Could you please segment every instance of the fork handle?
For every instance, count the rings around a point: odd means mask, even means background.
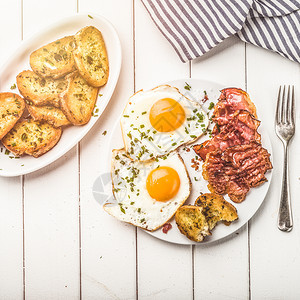
[[[289,182],[288,161],[288,143],[284,143],[284,159],[283,172],[282,187],[280,203],[279,207],[278,224],[278,228],[283,231],[287,231],[287,232],[291,231],[293,227],[293,223],[291,205],[290,197]]]

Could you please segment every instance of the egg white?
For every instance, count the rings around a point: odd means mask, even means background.
[[[113,192],[116,202],[112,203],[108,203],[104,205],[104,210],[121,221],[127,222],[150,231],[154,231],[163,225],[174,215],[176,211],[186,200],[190,196],[191,182],[184,164],[179,154],[175,151],[164,157],[145,162],[133,161],[128,157],[125,150],[120,150],[113,150],[112,157],[112,182]],[[160,166],[167,166],[176,170],[180,178],[180,186],[177,194],[171,199],[165,202],[157,201],[150,196],[146,188],[146,182],[148,174],[154,169]]]
[[[126,151],[132,160],[146,161],[154,157],[162,156],[176,149],[181,145],[190,144],[203,135],[207,128],[209,123],[208,117],[200,104],[195,101],[189,99],[179,92],[177,88],[166,85],[162,85],[145,92],[142,90],[136,93],[130,98],[121,118],[121,128]],[[186,118],[183,124],[177,129],[171,132],[158,132],[151,124],[149,118],[149,113],[152,106],[155,102],[164,98],[170,98],[176,100],[183,108],[185,112]]]

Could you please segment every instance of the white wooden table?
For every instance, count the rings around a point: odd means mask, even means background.
[[[183,64],[153,23],[139,0],[12,0],[8,1],[0,0],[0,65],[4,62],[22,41],[46,25],[78,12],[103,15],[113,23],[121,39],[123,54],[123,64],[117,88],[106,110],[94,128],[78,145],[57,161],[41,170],[25,176],[10,178],[0,178],[0,299],[213,299],[300,299],[300,204],[299,197],[300,161],[298,157],[300,150],[300,66],[271,52],[245,44],[235,37],[230,38],[206,55],[190,63]],[[131,226],[122,224],[106,214],[94,199],[92,193],[92,185],[103,170],[100,162],[114,124],[129,96],[143,87],[155,86],[165,81],[188,77],[206,79],[247,89],[256,105],[261,119],[263,119],[272,141],[274,166],[273,179],[267,196],[258,213],[237,233],[222,242],[202,247],[180,246],[160,241]],[[290,167],[291,189],[295,228],[289,233],[280,232],[276,226],[283,158],[281,144],[274,131],[274,115],[278,86],[283,83],[296,85],[298,110],[296,134],[290,148]],[[109,133],[105,136],[101,135],[104,130]]]

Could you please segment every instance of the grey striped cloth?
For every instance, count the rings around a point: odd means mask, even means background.
[[[142,0],[151,17],[161,32],[172,45],[180,58],[184,62],[191,60],[202,55],[217,45],[229,36],[236,34],[241,40],[276,52],[296,62],[300,62],[300,0],[294,0],[186,0]]]

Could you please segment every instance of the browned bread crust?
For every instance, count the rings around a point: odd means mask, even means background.
[[[25,102],[23,98],[16,94],[8,92],[4,93],[0,93],[0,140],[6,135],[21,117],[24,111],[25,107]]]
[[[86,81],[78,72],[74,72],[66,77],[68,82],[68,87],[65,92],[60,95],[60,105],[62,110],[70,122],[75,125],[83,125],[89,122],[93,112],[95,105],[98,93],[98,88],[93,87],[89,85]]]
[[[35,51],[30,55],[30,65],[33,71],[39,75],[43,77],[51,77],[54,79],[60,78],[76,69],[73,55],[72,51],[75,44],[73,36],[68,36],[63,38],[62,38],[43,46]]]
[[[63,79],[59,79],[55,80],[50,78],[44,78],[39,76],[32,71],[28,70],[24,71],[17,75],[17,85],[20,92],[23,97],[27,99],[29,103],[39,106],[46,105],[52,105],[59,108],[59,94],[63,92],[67,87],[67,82]]]
[[[78,32],[74,36],[76,47],[73,52],[74,57],[77,68],[83,78],[87,81],[89,85],[96,87],[102,86],[107,82],[109,73],[109,69],[108,58],[104,40],[100,31],[96,28],[92,26],[89,26],[82,29]]]
[[[235,220],[238,219],[237,209],[230,203],[225,200],[222,195],[211,193],[206,193],[199,196],[195,202],[195,205],[203,208],[202,212],[203,212],[209,225],[209,229],[212,230],[216,225],[220,221],[224,221],[228,225]]]
[[[54,127],[58,127],[71,124],[70,122],[64,114],[61,109],[51,106],[38,106],[30,105],[26,104],[28,111],[33,118],[34,120],[43,121],[44,121],[54,126]]]
[[[51,125],[47,123],[43,123],[30,119],[29,119],[18,122],[2,140],[3,145],[10,151],[16,155],[19,156],[23,155],[24,153],[36,157],[40,156],[47,152],[55,146],[61,137],[62,131],[60,128],[56,128]]]
[[[209,226],[201,207],[190,205],[185,205],[180,207],[177,211],[175,215],[175,220],[178,227],[181,233],[187,236],[191,240],[197,242],[201,242],[206,236],[211,235],[209,228]]]

